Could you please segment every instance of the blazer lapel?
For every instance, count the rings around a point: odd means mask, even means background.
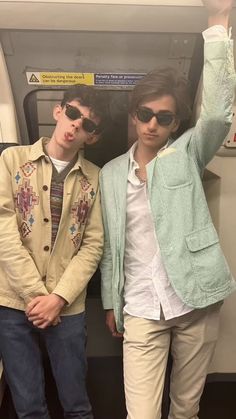
[[[123,262],[124,258],[125,238],[126,214],[127,189],[127,184],[129,165],[129,152],[127,152],[119,163],[119,166],[116,171],[116,176],[114,179],[114,187],[115,203],[117,211],[116,210],[117,216],[117,241],[116,245],[118,250],[120,266],[119,265],[120,273],[122,273],[119,278],[123,278]],[[123,289],[124,281],[120,281],[119,286],[120,291]]]
[[[114,187],[115,203],[117,210],[117,222],[119,225],[119,229],[120,233],[123,233],[125,228],[126,210],[126,202],[127,186],[127,182],[129,166],[129,152],[124,155],[122,159],[119,163],[119,167],[117,167],[115,176],[113,180]]]

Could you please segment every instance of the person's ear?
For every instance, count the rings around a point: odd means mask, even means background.
[[[131,121],[134,127],[136,126],[137,122],[137,120],[136,113],[131,113],[130,116]]]
[[[175,119],[172,130],[170,131],[173,133],[175,133],[178,129],[180,125],[180,120],[179,119]]]
[[[59,104],[55,105],[55,106],[53,110],[53,118],[56,120],[54,121],[58,121],[59,118],[62,113],[62,109],[63,109],[60,104]]]

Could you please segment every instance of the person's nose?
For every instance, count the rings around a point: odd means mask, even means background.
[[[78,118],[72,122],[72,126],[76,128],[74,129],[80,129],[82,126],[83,121],[83,117],[81,116],[82,117]]]
[[[157,121],[157,119],[154,114],[153,116],[149,122],[148,125],[148,129],[151,131],[153,131],[157,129],[159,125]]]

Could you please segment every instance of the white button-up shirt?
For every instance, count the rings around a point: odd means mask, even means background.
[[[124,310],[129,314],[138,317],[159,320],[161,315],[161,306],[165,319],[170,319],[184,314],[192,310],[191,308],[185,305],[176,294],[172,286],[169,281],[165,268],[163,264],[157,239],[155,233],[154,225],[151,212],[146,182],[141,182],[135,174],[135,170],[139,168],[138,164],[134,159],[134,152],[136,145],[135,143],[130,150],[130,168],[128,177],[127,196],[126,225],[126,238],[124,263],[125,281],[125,305]]]

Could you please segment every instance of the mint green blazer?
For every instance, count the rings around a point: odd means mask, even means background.
[[[184,303],[193,308],[202,308],[222,300],[235,289],[235,284],[221,249],[218,236],[212,222],[202,185],[202,174],[206,165],[212,158],[224,140],[230,128],[235,85],[235,76],[233,56],[233,44],[231,40],[205,43],[204,50],[203,91],[201,113],[195,127],[186,132],[148,164],[147,169],[148,179],[147,183],[153,219],[163,261],[170,281],[176,293]],[[101,264],[103,305],[105,309],[114,309],[118,330],[123,331],[123,307],[124,273],[123,269],[125,241],[127,181],[129,166],[129,152],[104,165],[100,175],[100,180],[105,236],[105,246]]]

